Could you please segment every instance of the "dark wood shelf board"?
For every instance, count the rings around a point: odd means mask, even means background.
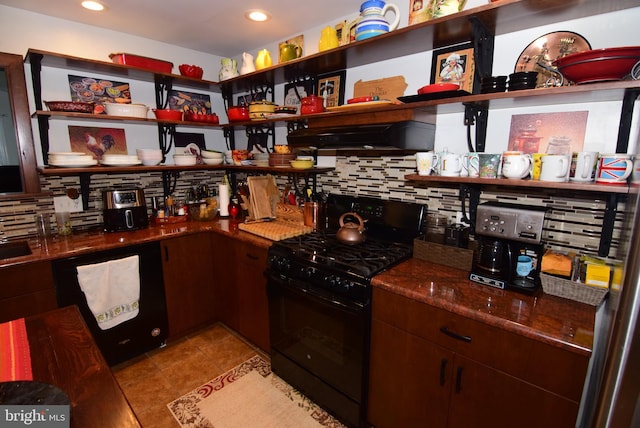
[[[560,182],[553,182],[525,179],[520,180],[512,179],[504,179],[500,178],[496,179],[467,177],[421,176],[417,174],[407,174],[404,179],[415,182],[434,183],[457,184],[471,184],[489,186],[502,186],[524,188],[556,189],[561,190],[624,194],[628,194],[630,190],[629,185],[608,185],[592,183]]]
[[[104,166],[100,165],[91,167],[79,168],[64,168],[47,166],[38,168],[39,173],[46,176],[69,176],[81,174],[114,174],[137,173],[152,172],[175,171],[214,170],[241,172],[272,173],[276,175],[297,174],[312,175],[326,173],[331,171],[335,168],[321,167],[317,167],[309,169],[299,169],[288,167],[269,167],[224,165],[201,165],[185,166],[169,165],[147,166],[130,166],[126,167],[108,166]]]

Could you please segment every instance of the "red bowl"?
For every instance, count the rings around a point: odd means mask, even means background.
[[[419,95],[431,93],[450,91],[455,91],[460,89],[459,84],[447,83],[439,83],[435,84],[431,84],[426,86],[421,87],[417,92]]]
[[[230,122],[246,121],[250,121],[249,114],[249,108],[242,106],[232,106],[228,108],[227,115]]]
[[[590,50],[571,54],[561,58],[556,59],[553,63],[566,79],[570,80],[578,84],[616,80],[620,80],[630,73],[633,67],[640,59],[640,46],[633,46],[629,47],[621,47]]]
[[[194,65],[182,64],[178,67],[181,74],[181,75],[194,78],[201,79],[203,75],[203,70],[200,66]]]
[[[178,121],[182,120],[183,116],[183,112],[179,110],[159,109],[153,109],[155,115],[157,119],[162,120],[167,120]]]

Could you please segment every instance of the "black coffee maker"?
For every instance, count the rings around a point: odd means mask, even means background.
[[[527,293],[535,293],[540,286],[539,274],[543,250],[541,236],[546,209],[519,205],[489,202],[478,206],[476,217],[476,240],[478,244],[475,256],[473,269],[470,275],[470,280],[497,288],[514,290]]]

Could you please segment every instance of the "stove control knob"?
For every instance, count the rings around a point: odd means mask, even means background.
[[[316,271],[317,270],[313,267],[307,267],[301,269],[301,276],[308,279],[311,278],[315,275]]]

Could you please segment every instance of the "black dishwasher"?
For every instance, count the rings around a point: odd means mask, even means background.
[[[167,340],[168,328],[160,246],[157,242],[91,253],[53,261],[53,269],[56,286],[57,301],[59,306],[77,305],[107,363],[112,366],[150,350],[163,346]],[[107,329],[100,328],[90,308],[85,295],[80,286],[78,278],[78,267],[92,265],[125,258],[138,255],[139,285],[138,314],[133,318]]]

